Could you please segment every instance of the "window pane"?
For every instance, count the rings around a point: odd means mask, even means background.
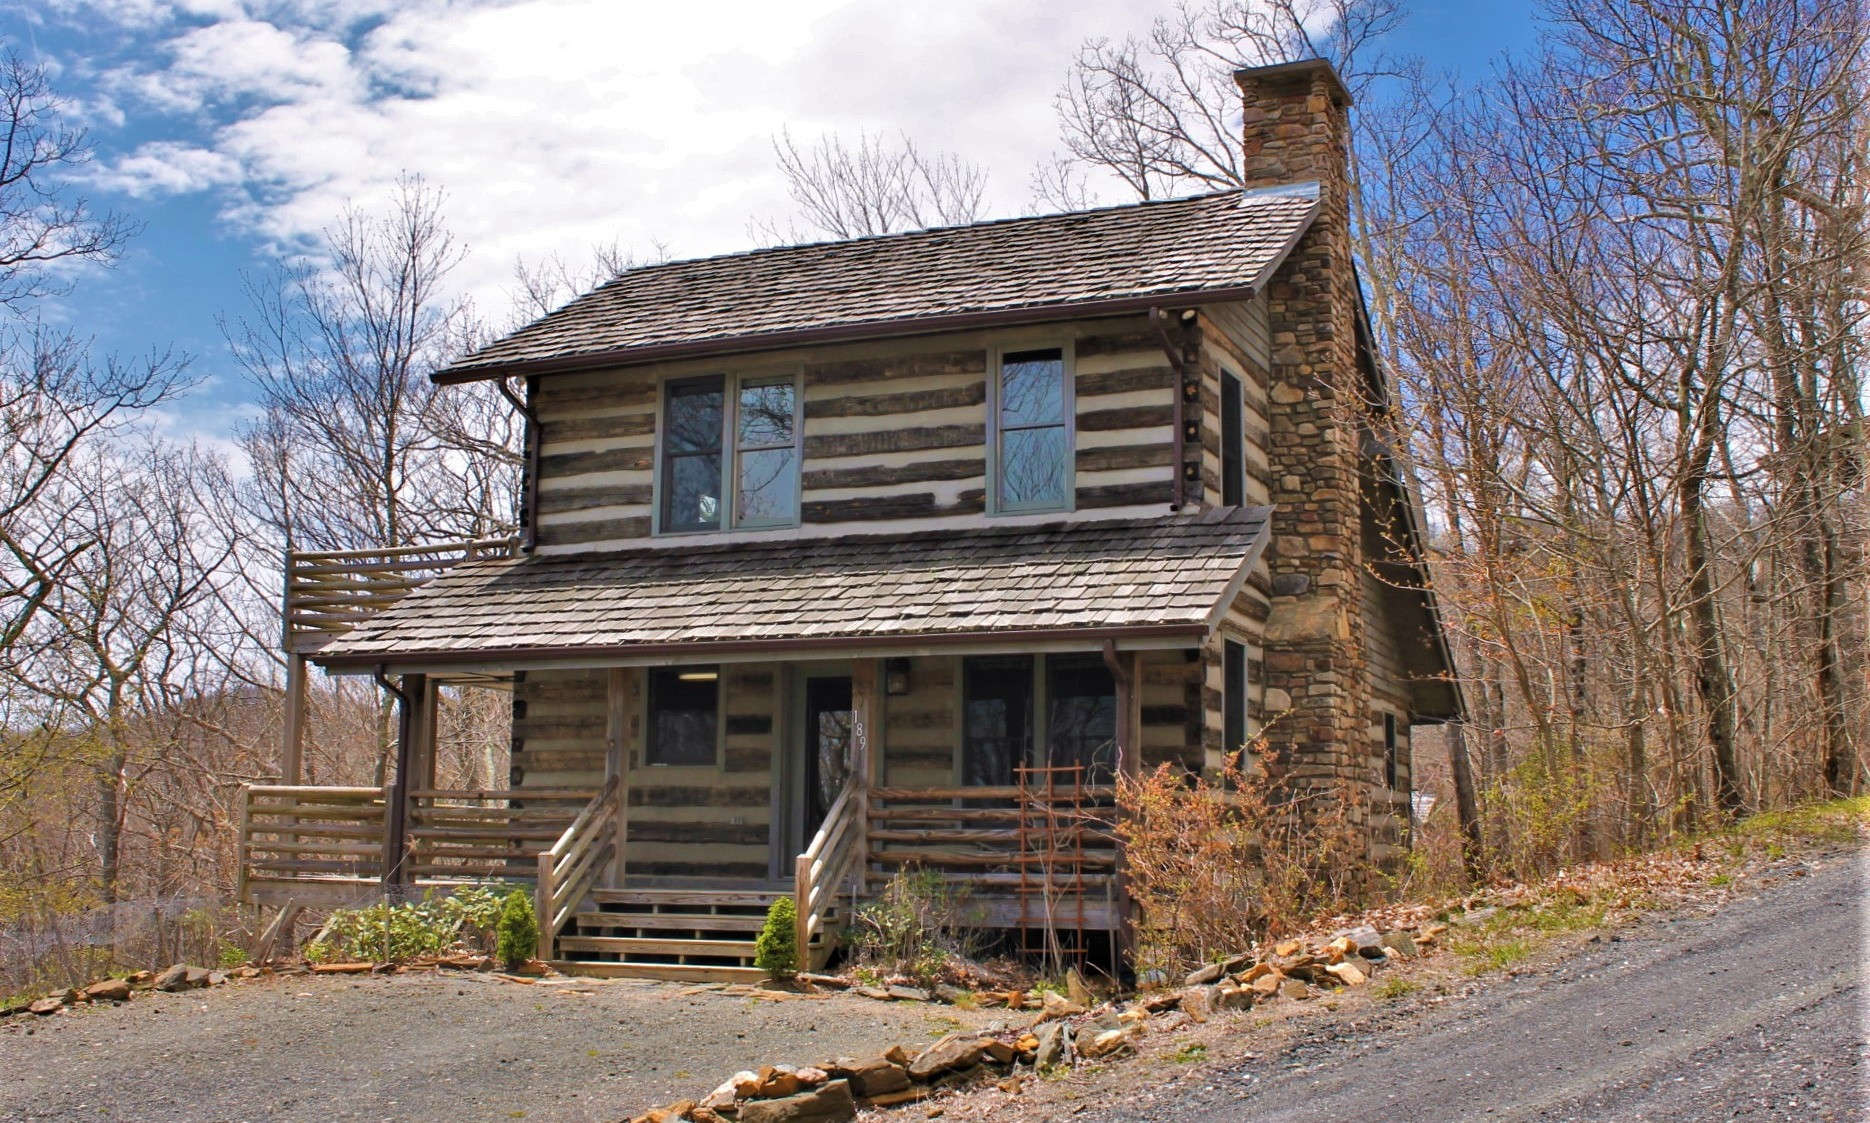
[[[1002,359],[1000,391],[1000,422],[1002,426],[1012,426],[1057,423],[1064,421],[1063,369],[1062,352],[1056,349],[1008,353]]]
[[[789,382],[741,387],[739,395],[738,446],[743,449],[793,444],[794,386]]]
[[[1247,738],[1246,724],[1247,694],[1246,651],[1243,645],[1233,641],[1225,641],[1223,652],[1223,752],[1230,757],[1244,749]]]
[[[713,667],[654,669],[649,672],[649,725],[645,759],[649,764],[713,764],[716,760],[718,689],[718,670]]]
[[[964,713],[963,784],[967,786],[1005,786],[1015,783],[1014,768],[1027,762],[1031,738],[1032,666],[1029,657],[1011,658],[969,658],[964,663]]]
[[[1066,432],[1062,427],[1003,431],[1000,442],[1001,451],[998,481],[1000,506],[1007,509],[1036,507],[1059,508],[1066,506],[1068,473]]]
[[[720,526],[721,458],[718,454],[674,456],[666,460],[663,480],[664,494],[662,530],[714,529]]]
[[[1116,759],[1116,705],[1114,680],[1108,667],[1097,657],[1048,657],[1047,749],[1051,766],[1085,765],[1084,783],[1107,783],[1114,774]]]
[[[738,523],[743,525],[792,522],[797,508],[798,470],[797,454],[792,447],[740,453],[738,461]]]
[[[664,449],[673,453],[718,451],[722,446],[723,423],[723,400],[722,379],[715,378],[700,382],[669,384],[667,395]]]
[[[1244,495],[1244,439],[1242,405],[1242,385],[1239,379],[1230,373],[1223,372],[1221,404],[1222,505],[1233,506],[1242,504]]]

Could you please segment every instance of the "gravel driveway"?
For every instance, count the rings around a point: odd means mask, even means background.
[[[804,1063],[937,1037],[955,1028],[991,1023],[994,1013],[836,995],[768,999],[629,980],[571,980],[549,985],[520,985],[483,976],[449,973],[356,978],[302,976],[252,980],[204,992],[141,995],[127,1007],[76,1009],[48,1018],[12,1018],[0,1033],[0,1118],[34,1120],[616,1120],[657,1103],[704,1092],[737,1069],[772,1062]]]

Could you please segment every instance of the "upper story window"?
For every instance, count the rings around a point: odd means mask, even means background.
[[[1070,509],[1072,494],[1072,404],[1065,351],[1058,348],[1005,352],[1000,356],[993,394],[993,447],[994,511],[1008,513]]]
[[[1222,492],[1221,503],[1225,506],[1238,506],[1244,501],[1245,481],[1243,412],[1244,408],[1243,387],[1240,378],[1224,370],[1221,376],[1221,428]]]
[[[790,525],[798,519],[799,461],[796,382],[790,377],[732,378],[716,375],[668,382],[665,387],[659,475],[658,530],[664,533],[723,529],[725,525],[749,528]]]

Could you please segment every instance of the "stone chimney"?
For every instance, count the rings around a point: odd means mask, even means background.
[[[1363,545],[1358,433],[1363,423],[1363,378],[1357,363],[1357,308],[1349,226],[1349,95],[1329,62],[1317,59],[1235,72],[1244,99],[1243,177],[1249,191],[1316,181],[1321,205],[1313,224],[1267,285],[1272,361],[1268,388],[1272,501],[1276,508],[1269,562],[1274,602],[1265,629],[1266,736],[1292,784],[1316,788],[1347,780],[1371,798],[1382,783],[1382,745],[1372,744],[1362,608]],[[1371,800],[1358,800],[1353,814],[1364,816]]]

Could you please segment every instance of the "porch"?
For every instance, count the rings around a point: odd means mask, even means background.
[[[292,690],[281,784],[249,788],[242,808],[243,896],[258,902],[332,905],[497,879],[531,886],[541,920],[540,957],[594,972],[692,978],[750,977],[754,937],[772,900],[792,896],[808,965],[823,965],[855,907],[907,869],[955,889],[968,924],[1025,933],[1070,951],[1128,931],[1115,828],[1114,777],[1173,760],[1201,770],[1219,745],[1220,622],[1265,539],[1261,512],[1040,527],[542,557],[514,555],[504,543],[466,543],[433,549],[292,556],[284,611]],[[315,788],[296,783],[306,667],[314,661],[334,673],[369,674],[397,699],[396,766],[383,788]],[[509,785],[493,790],[449,790],[435,779],[437,710],[449,688],[467,684],[506,691],[511,706]]]

